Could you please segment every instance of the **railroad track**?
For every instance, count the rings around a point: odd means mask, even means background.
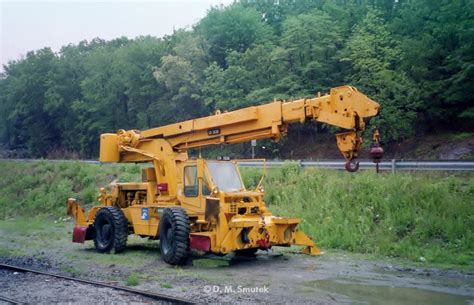
[[[12,304],[20,304],[20,302],[16,300],[14,300],[10,298],[6,297],[2,295],[0,295],[0,301],[2,301]]]
[[[189,300],[181,298],[168,295],[162,294],[141,290],[131,288],[122,286],[118,286],[98,281],[89,280],[76,278],[43,271],[20,267],[7,264],[0,263],[0,268],[18,271],[23,272],[28,272],[57,278],[91,285],[100,287],[104,287],[127,292],[132,294],[144,296],[158,301],[162,301],[173,304],[197,304]],[[23,304],[27,302],[12,299],[3,295],[0,295],[0,301],[4,301],[8,303],[15,304]]]

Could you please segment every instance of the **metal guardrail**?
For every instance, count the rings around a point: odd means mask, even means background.
[[[97,160],[87,160],[67,159],[60,159],[62,160],[54,159],[33,159],[15,158],[17,159],[9,158],[0,158],[0,162],[4,161],[9,162],[7,161],[14,162],[49,162],[54,163],[73,162],[77,162],[91,164],[99,164],[97,165],[104,164],[110,164],[108,163],[103,163]]]
[[[388,161],[383,161],[379,163],[379,169],[393,172],[400,171],[416,171],[420,170],[425,171],[474,171],[474,161],[446,160],[425,161],[405,160],[399,160],[393,159]],[[305,161],[303,160],[297,161],[288,160],[286,161],[269,160],[265,162],[268,168],[276,167],[280,167],[286,164],[292,163],[297,164],[303,168],[322,168],[344,170],[345,168],[345,161],[337,160],[315,161]],[[94,160],[54,160],[32,159],[0,159],[0,161],[33,162],[37,161],[58,162],[78,162],[92,164],[101,164],[101,162]],[[261,160],[239,160],[238,165],[245,167],[263,167],[264,162]],[[361,160],[359,169],[375,169],[375,164],[369,160]]]
[[[379,170],[389,170],[393,172],[404,170],[410,171],[421,170],[425,171],[429,170],[434,171],[474,171],[474,161],[441,160],[439,161],[413,161],[393,159],[389,161],[383,161],[379,163]],[[292,161],[295,163],[304,168],[323,168],[343,170],[345,169],[345,161],[336,160],[332,161]],[[264,162],[255,161],[239,161],[239,165],[246,167],[262,167]],[[375,163],[367,160],[361,160],[359,164],[359,169],[375,169]],[[291,161],[267,161],[266,163],[267,167],[279,167],[284,165]]]

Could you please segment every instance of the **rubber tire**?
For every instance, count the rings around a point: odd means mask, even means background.
[[[173,207],[169,208],[165,208],[160,222],[160,231],[159,235],[161,255],[162,259],[167,263],[173,265],[181,265],[185,264],[190,254],[190,242],[189,238],[190,230],[189,219],[184,209],[180,207]]]
[[[112,251],[115,253],[120,253],[125,249],[128,236],[128,222],[121,209],[112,206],[108,206],[100,209],[95,216],[94,223],[95,234],[94,243],[96,250],[101,253],[108,253]],[[107,229],[103,226],[108,225],[108,234],[104,231]],[[103,235],[105,234],[109,237]]]
[[[249,249],[235,250],[235,254],[238,256],[245,257],[253,257],[255,256],[257,251],[258,251],[258,248],[247,248]]]

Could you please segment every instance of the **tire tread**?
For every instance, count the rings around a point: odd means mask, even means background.
[[[174,239],[175,245],[174,249],[167,254],[169,255],[164,255],[162,249],[162,259],[167,263],[173,265],[181,265],[185,264],[189,256],[189,242],[190,226],[188,217],[185,210],[180,207],[171,207],[164,210],[162,219],[169,216],[173,229],[174,227]],[[160,236],[163,231],[160,225]],[[160,249],[161,247],[161,241],[160,243]]]

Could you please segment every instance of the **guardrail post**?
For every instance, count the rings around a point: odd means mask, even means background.
[[[394,159],[392,159],[391,162],[392,173],[395,173],[396,169],[396,160]]]

